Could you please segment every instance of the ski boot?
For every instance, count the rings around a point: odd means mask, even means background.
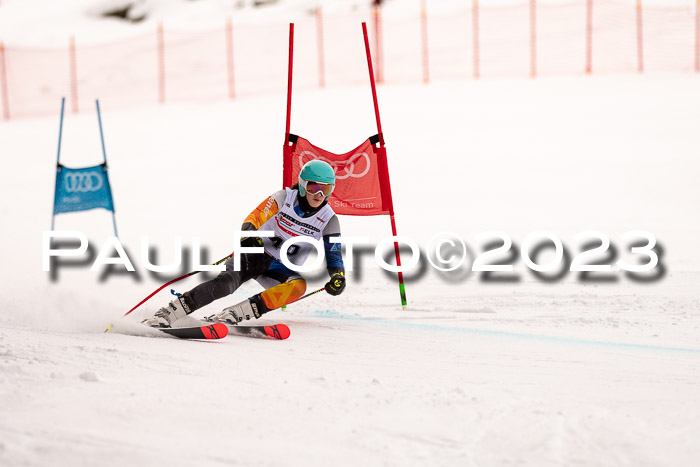
[[[187,315],[187,307],[183,302],[182,297],[178,297],[171,302],[166,306],[158,310],[153,317],[142,321],[142,324],[152,327],[161,328],[170,328],[173,322]]]
[[[247,320],[260,317],[257,304],[251,299],[247,299],[237,304],[226,308],[225,308],[220,312],[207,317],[206,320],[210,322],[223,322],[228,324],[235,325],[246,319]]]

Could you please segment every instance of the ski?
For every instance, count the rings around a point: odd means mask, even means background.
[[[187,339],[204,339],[211,340],[225,338],[229,333],[229,329],[224,323],[208,323],[207,325],[191,327],[177,328],[153,328],[178,338]]]
[[[277,324],[266,326],[259,325],[245,326],[237,325],[228,327],[230,334],[234,334],[242,336],[257,338],[265,338],[277,340],[282,340],[287,339],[290,335],[290,329],[285,324]]]
[[[265,325],[235,325],[225,324],[221,322],[217,322],[216,324],[222,324],[226,325],[229,333],[229,335],[235,335],[254,338],[261,338],[277,340],[286,340],[291,334],[289,327],[283,324]],[[203,323],[211,323],[210,321],[202,320]]]

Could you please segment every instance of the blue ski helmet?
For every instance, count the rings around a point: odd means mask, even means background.
[[[336,179],[334,169],[327,163],[320,160],[311,160],[304,165],[301,170],[298,178],[300,196],[306,196],[306,186],[308,182],[313,182],[313,181],[332,185],[331,193],[327,193],[326,198],[330,197],[333,187],[334,189]]]

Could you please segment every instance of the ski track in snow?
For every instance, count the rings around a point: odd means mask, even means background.
[[[2,452],[3,465],[39,465],[41,459],[61,459],[64,465],[89,465],[99,457],[99,465],[119,465],[125,462],[219,465],[229,463],[279,465],[336,461],[341,463],[498,465],[514,463],[553,465],[603,458],[612,464],[642,465],[681,464],[698,454],[696,440],[697,412],[687,409],[698,404],[698,354],[515,338],[509,335],[468,334],[392,325],[387,321],[348,318],[332,311],[313,313],[290,311],[284,319],[293,330],[291,340],[280,342],[231,337],[214,343],[113,334],[40,331],[7,325],[0,330],[1,383],[3,395]],[[673,397],[658,398],[672,387]],[[152,448],[170,443],[167,450]]]

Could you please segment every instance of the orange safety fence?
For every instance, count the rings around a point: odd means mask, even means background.
[[[377,83],[426,83],[431,81],[601,73],[648,72],[700,72],[700,0],[682,6],[662,7],[645,5],[643,0],[574,0],[563,5],[534,0],[524,0],[514,5],[494,7],[486,0],[465,0],[463,9],[453,11],[440,10],[440,2],[416,1],[415,10],[375,9],[339,16],[325,15],[321,9],[296,22],[295,88],[306,89],[366,83],[363,52],[358,25],[368,23]],[[96,97],[111,109],[160,102],[226,99],[285,91],[287,64],[287,23],[238,24],[229,20],[218,29],[203,31],[177,31],[160,25],[154,33],[99,45],[86,45],[67,37],[65,49],[27,48],[0,44],[0,96],[3,118],[54,114],[61,97],[66,95],[69,112],[91,109]]]

